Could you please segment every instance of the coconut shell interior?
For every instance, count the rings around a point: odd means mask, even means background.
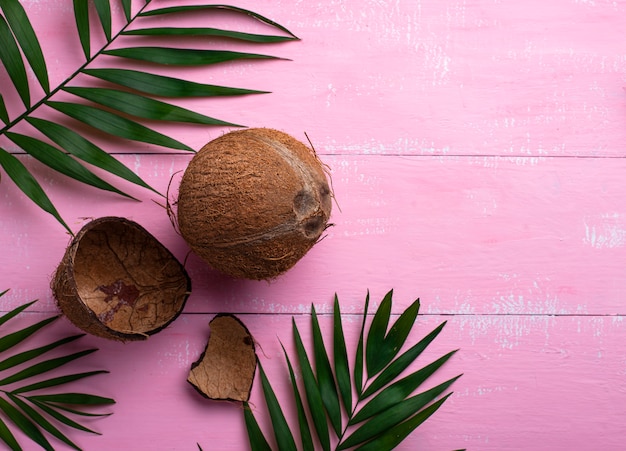
[[[138,340],[160,331],[178,316],[182,310],[190,292],[190,280],[184,268],[168,250],[140,225],[123,218],[107,217],[94,220],[81,229],[68,248],[53,280],[53,290],[62,311],[75,325],[89,333],[118,340]]]
[[[257,128],[228,133],[208,143],[192,159],[181,181],[178,200],[178,224],[182,235],[194,252],[215,269],[237,278],[270,279],[286,271],[302,258],[319,239],[326,227],[331,212],[332,196],[323,166],[312,149],[285,133],[271,129]]]
[[[242,322],[232,314],[218,314],[210,323],[210,336],[205,350],[199,360],[193,363],[187,380],[205,397],[216,400],[224,400],[247,401],[249,398],[257,363],[254,342],[248,330]]]

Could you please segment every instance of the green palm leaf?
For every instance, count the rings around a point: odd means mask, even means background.
[[[76,124],[65,126],[36,118],[36,112],[43,106],[51,107],[110,136],[177,150],[194,151],[189,146],[145,126],[142,121],[153,120],[233,127],[239,124],[199,114],[152,97],[198,97],[231,96],[266,93],[268,91],[210,85],[153,74],[154,65],[206,66],[226,61],[279,58],[262,54],[198,48],[172,48],[169,41],[176,35],[216,39],[236,39],[254,43],[269,43],[296,40],[296,36],[284,27],[254,12],[225,5],[202,5],[146,10],[149,1],[141,2],[133,13],[132,0],[122,0],[121,5],[126,22],[114,31],[111,0],[72,0],[76,31],[86,61],[69,77],[54,87],[49,86],[48,69],[35,32],[23,8],[18,0],[0,0],[0,59],[12,84],[0,87],[0,91],[11,88],[17,92],[25,108],[11,121],[12,105],[4,105],[8,96],[0,92],[0,137],[7,136],[20,147],[50,167],[71,178],[122,195],[126,195],[107,181],[94,175],[84,164],[87,163],[143,187],[154,190],[114,159],[105,157],[106,151],[95,146],[87,137],[88,131]],[[270,27],[272,34],[255,34],[217,28],[190,28],[176,25],[173,21],[177,13],[211,14],[219,10],[226,10],[261,21]],[[46,193],[20,159],[0,148],[0,165],[23,193],[43,210],[51,214],[71,233]],[[75,80],[85,74],[107,81],[114,86],[91,91],[92,86],[76,87]],[[55,143],[62,151],[36,137],[16,132],[22,122],[28,122]],[[27,73],[31,68],[44,92],[44,97],[32,102]],[[129,70],[118,67],[124,64],[112,56],[149,63],[146,70]],[[162,44],[152,47],[138,46],[132,35],[153,35]],[[153,15],[162,15],[171,22],[155,29],[145,22]],[[99,48],[92,48],[91,36],[102,31],[107,41]],[[54,97],[61,91],[70,92],[80,97],[70,102],[60,102]],[[87,69],[103,59],[109,66],[99,69]]]
[[[325,410],[324,403],[309,359],[299,332],[294,319],[292,327],[298,360],[299,363],[305,390],[306,398],[318,438],[323,450],[330,450],[330,437]]]
[[[386,431],[382,434],[357,449],[360,451],[371,451],[390,450],[394,448],[399,444],[412,432],[438,410],[441,406],[449,397],[453,393],[450,393],[428,407],[424,409],[405,422],[398,425]]]
[[[163,97],[199,97],[232,96],[268,93],[267,91],[261,91],[204,84],[138,71],[123,69],[85,69],[83,73],[137,91],[152,95]]]
[[[50,404],[88,405],[100,405],[115,404],[114,400],[108,398],[90,394],[76,393],[57,393],[59,394],[41,395],[35,395],[28,397],[31,399]]]
[[[379,416],[373,420],[365,422],[355,431],[343,441],[339,449],[346,449],[368,441],[394,427],[408,419],[416,412],[423,408],[447,390],[460,376],[457,376],[431,389],[407,399],[406,399],[386,410],[384,415]]]
[[[314,306],[312,305],[311,310],[313,341],[313,347],[315,359],[316,374],[321,398],[331,423],[337,435],[341,434],[341,411],[338,394],[328,355],[323,340],[323,338]]]
[[[8,445],[11,450],[16,451],[21,451],[21,448],[10,430],[7,426],[5,422],[0,417],[0,438],[4,443]]]
[[[130,48],[122,48],[104,51],[103,54],[113,56],[141,61],[166,65],[192,66],[201,65],[208,65],[237,60],[242,59],[279,59],[273,56],[233,51],[187,49],[163,47],[132,47]]]
[[[391,291],[386,294],[376,312],[371,323],[369,332],[367,336],[365,358],[367,373],[370,377],[380,371],[385,365],[387,361],[387,353],[388,347],[385,341],[385,337],[391,313],[393,291]]]
[[[36,405],[37,407],[48,415],[61,423],[66,425],[72,428],[97,435],[101,435],[101,433],[88,428],[80,424],[46,404],[39,401],[28,398],[30,402]]]
[[[4,378],[0,380],[0,386],[7,385],[13,383],[50,371],[66,364],[72,361],[90,354],[96,351],[98,349],[89,349],[61,357],[52,359],[37,363],[18,372]],[[24,391],[23,389],[19,391]]]
[[[18,344],[39,330],[52,322],[57,320],[59,316],[54,316],[56,317],[51,317],[25,328],[10,334],[0,337],[0,353],[1,353],[14,346]]]
[[[136,29],[124,31],[124,35],[161,36],[203,36],[222,37],[249,42],[262,43],[270,43],[291,41],[296,39],[290,36],[268,35],[256,34],[233,31],[214,28],[201,28],[195,27],[183,28],[161,27],[153,27],[155,28]]]
[[[142,12],[141,15],[144,16],[165,15],[189,12],[194,13],[205,11],[210,11],[227,10],[245,14],[281,31],[295,39],[299,39],[291,31],[277,23],[255,12],[241,8],[227,5],[191,5],[189,6],[185,6],[169,7]]]
[[[252,451],[271,451],[271,448],[264,436],[253,414],[252,414],[250,405],[246,402],[244,402],[244,417],[249,439],[250,446]],[[199,449],[203,449],[198,445]]]
[[[190,147],[172,138],[170,138],[139,123],[126,118],[98,108],[89,105],[77,104],[64,102],[48,101],[47,105],[65,114],[70,117],[102,131],[126,139],[158,145],[163,147],[194,152]]]
[[[106,40],[110,42],[111,40],[111,21],[112,23],[110,4],[109,0],[94,0],[94,2],[99,20],[101,24]]]
[[[26,437],[45,449],[52,450],[53,448],[46,434],[75,449],[81,449],[58,426],[63,425],[86,432],[97,433],[59,411],[64,410],[76,415],[101,416],[101,414],[84,411],[84,407],[114,403],[112,399],[89,394],[67,392],[63,393],[42,393],[43,390],[64,386],[73,382],[108,372],[100,370],[59,375],[24,385],[19,383],[34,376],[39,376],[62,367],[95,351],[95,348],[79,351],[41,361],[39,357],[54,349],[58,349],[82,336],[76,335],[60,339],[52,343],[23,351],[13,352],[10,356],[5,356],[32,335],[50,325],[58,317],[52,317],[10,333],[6,333],[0,336],[0,386],[5,387],[11,385],[11,388],[0,389],[0,439],[11,449],[18,450],[22,449],[10,428],[10,424],[21,430]],[[34,301],[18,307],[0,317],[0,326],[3,326],[34,302]],[[17,365],[21,365],[19,370],[7,373]],[[80,410],[71,408],[67,406],[80,406]],[[7,292],[0,292],[0,297]],[[34,396],[31,392],[39,392]]]
[[[74,179],[97,188],[117,193],[127,197],[131,197],[116,188],[100,178],[91,171],[67,154],[53,146],[41,140],[25,135],[9,132],[5,135],[16,144],[27,151],[31,156],[55,170]]]
[[[262,365],[259,363],[259,370],[263,391],[267,405],[273,427],[277,444],[280,451],[290,451],[296,448],[295,442],[292,434],[279,403],[266,375]]]
[[[40,185],[23,164],[13,155],[1,148],[0,149],[0,165],[22,192],[44,211],[50,213],[71,235],[72,231],[62,218]]]
[[[122,5],[125,17],[127,22],[131,21],[132,7],[132,0],[122,0]]]
[[[283,349],[289,370],[302,437],[303,449],[313,449],[305,407],[305,403],[323,449],[330,449],[329,423],[333,426],[335,449],[340,450],[351,448],[381,451],[393,449],[441,407],[451,394],[446,392],[460,376],[456,376],[423,392],[415,393],[418,388],[428,380],[454,355],[453,351],[399,379],[401,373],[415,363],[416,359],[441,331],[445,322],[400,355],[400,351],[409,337],[418,315],[419,301],[413,303],[401,313],[388,331],[392,308],[392,290],[381,301],[366,332],[366,320],[369,302],[369,292],[367,296],[358,345],[355,350],[355,367],[351,378],[338,298],[335,296],[333,315],[333,345],[334,357],[332,364],[325,347],[318,316],[313,306],[311,310],[314,366],[310,362],[298,329],[293,320],[293,333],[305,396],[301,397],[294,371],[287,353]],[[265,400],[274,428],[286,426],[274,424],[274,417],[284,412],[274,393],[264,389],[270,383],[262,372]],[[252,411],[247,410],[245,414],[246,425],[251,442],[262,433]],[[347,425],[336,428],[340,396],[347,415]],[[367,367],[367,379],[364,381],[363,366]],[[352,401],[352,393],[356,393],[356,399]],[[296,449],[290,443],[288,449]]]
[[[80,42],[86,59],[89,60],[91,55],[90,44],[90,35],[89,12],[89,4],[87,0],[73,0],[73,7],[76,24]]]
[[[43,429],[69,446],[77,450],[81,450],[78,446],[68,438],[35,409],[18,397],[11,393],[7,395],[15,405],[25,413],[31,420],[33,422]]]
[[[78,373],[52,378],[15,389],[12,393],[20,393],[33,391],[65,384],[99,374],[105,374],[109,371],[100,370],[87,372]]]
[[[422,384],[452,356],[457,351],[452,351],[423,368],[392,384],[383,390],[354,415],[349,424],[355,424],[384,412],[403,400]]]
[[[103,88],[83,88],[65,87],[65,91],[103,106],[114,109],[126,114],[141,118],[174,122],[182,122],[209,125],[215,125],[237,127],[241,127],[239,125],[219,120],[173,105],[147,97],[129,92]]]
[[[43,448],[49,451],[54,451],[54,449],[37,426],[30,420],[17,408],[4,399],[0,397],[0,410],[28,437]]]
[[[6,124],[8,124],[10,121],[6,107],[6,105],[2,96],[1,94],[0,97],[0,120]]]
[[[337,387],[341,395],[345,411],[349,414],[352,410],[352,389],[350,381],[350,373],[346,346],[342,323],[339,302],[336,294],[334,299],[333,322],[333,348],[335,375],[337,382]]]
[[[49,82],[46,64],[42,51],[34,31],[24,9],[18,0],[0,0],[0,6],[11,29],[24,54],[41,86],[47,95],[50,91]]]
[[[366,399],[393,380],[413,362],[420,355],[442,330],[446,323],[444,322],[438,326],[438,327],[399,357],[395,360],[380,373],[366,389],[361,396]]]
[[[358,344],[355,356],[354,375],[353,373],[354,384],[358,396],[361,396],[363,391],[363,371],[364,363],[365,329],[367,317],[367,313],[369,310],[369,300],[370,296],[368,290],[366,297],[364,307],[364,313],[362,321]]]
[[[30,92],[26,70],[19,49],[12,32],[4,17],[0,14],[0,42],[3,42],[0,46],[0,60],[3,64],[23,103],[26,108],[30,107]]]
[[[111,413],[93,413],[91,412],[78,410],[70,407],[66,404],[61,404],[48,401],[43,402],[38,400],[36,396],[27,396],[26,398],[30,401],[36,404],[41,403],[53,408],[79,416],[90,417],[103,417],[111,415]],[[97,402],[85,403],[83,404],[88,406],[99,405],[114,404],[115,402],[111,399],[107,398],[103,398],[103,402],[95,403]]]
[[[18,307],[13,310],[6,313],[0,317],[0,326],[19,314],[21,312],[29,307],[37,301],[32,301]],[[6,289],[0,293],[0,297],[4,296],[10,290]]]
[[[62,125],[34,117],[26,118],[29,123],[66,151],[76,157],[82,160],[130,182],[148,189],[159,195],[155,189],[150,186],[132,171],[109,154],[76,132]]]
[[[311,432],[306,415],[304,404],[297,383],[295,372],[293,366],[283,345],[283,351],[288,367],[289,372],[298,414],[298,422],[300,431],[301,443],[303,451],[314,451],[314,447]]]
[[[86,334],[79,334],[77,335],[69,336],[61,339],[49,344],[13,355],[1,361],[0,362],[0,371],[8,369],[33,359],[50,351],[51,350],[75,340],[84,336]]]

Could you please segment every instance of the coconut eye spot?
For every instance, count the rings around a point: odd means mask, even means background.
[[[328,212],[330,212],[332,205],[332,198],[330,189],[327,183],[322,183],[319,187],[320,202],[322,206],[322,208]]]
[[[312,211],[316,209],[317,203],[316,199],[311,195],[311,193],[305,190],[300,190],[296,195],[293,200],[293,209],[297,216],[305,216]]]
[[[319,216],[316,216],[306,220],[303,225],[303,232],[306,237],[310,239],[316,239],[320,236],[323,231],[324,227],[324,222],[323,218]]]

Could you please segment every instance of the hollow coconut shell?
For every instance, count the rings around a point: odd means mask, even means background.
[[[120,217],[103,217],[87,223],[76,235],[68,247],[52,281],[52,289],[60,309],[71,322],[84,331],[97,336],[120,341],[143,340],[165,328],[181,313],[191,290],[191,282],[184,268],[170,252],[146,230],[135,222]]]
[[[204,397],[215,400],[248,401],[257,364],[254,341],[245,325],[235,315],[222,313],[215,316],[209,324],[210,334],[206,348],[198,360],[192,364],[187,381]]]
[[[226,134],[206,144],[192,159],[181,180],[177,205],[178,222],[180,233],[194,252],[215,269],[232,277],[259,280],[275,278],[292,267],[317,243],[327,226],[331,211],[332,195],[323,165],[312,149],[285,133],[273,129],[253,128]]]

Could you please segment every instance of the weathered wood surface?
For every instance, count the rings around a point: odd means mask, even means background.
[[[419,296],[423,304],[414,340],[445,320],[449,321],[429,357],[460,347],[437,380],[464,372],[447,404],[398,449],[449,449],[498,450],[537,449],[618,450],[626,434],[625,272],[626,252],[626,71],[626,1],[575,0],[529,1],[448,0],[255,2],[243,0],[236,5],[262,13],[293,30],[303,41],[260,49],[293,60],[227,64],[207,70],[190,69],[185,76],[214,83],[268,90],[272,95],[179,103],[227,120],[284,130],[304,141],[306,131],[322,160],[330,166],[337,202],[327,236],[292,271],[272,283],[233,281],[213,272],[193,256],[173,228],[158,196],[121,184],[144,202],[136,203],[71,183],[19,155],[40,177],[71,228],[76,232],[89,217],[122,215],[141,223],[187,265],[194,288],[183,315],[169,328],[145,343],[117,344],[86,336],[84,342],[100,348],[83,369],[107,368],[112,373],[91,382],[91,390],[117,399],[112,416],[91,423],[103,436],[71,435],[84,449],[197,449],[244,449],[247,443],[239,405],[207,402],[184,381],[190,364],[197,359],[208,337],[208,323],[216,312],[236,312],[261,344],[260,359],[282,396],[289,392],[279,339],[291,350],[290,321],[293,314],[306,331],[312,302],[328,328],[334,292],[339,295],[350,338],[355,341],[366,290],[376,302],[393,287],[395,314]],[[2,312],[34,298],[41,299],[19,324],[57,312],[48,284],[70,238],[55,221],[32,206],[4,174],[0,186],[0,289],[12,288],[2,299]],[[60,1],[24,1],[44,46],[54,85],[80,65],[70,5]],[[172,198],[190,155],[114,141],[103,144],[162,193],[172,179]],[[168,126],[161,129],[197,148],[226,130]],[[229,25],[257,30],[258,26],[226,16]],[[64,320],[55,333],[74,333],[74,327]],[[251,401],[261,410],[262,403],[257,383]],[[5,98],[9,107],[19,108],[19,99]]]

